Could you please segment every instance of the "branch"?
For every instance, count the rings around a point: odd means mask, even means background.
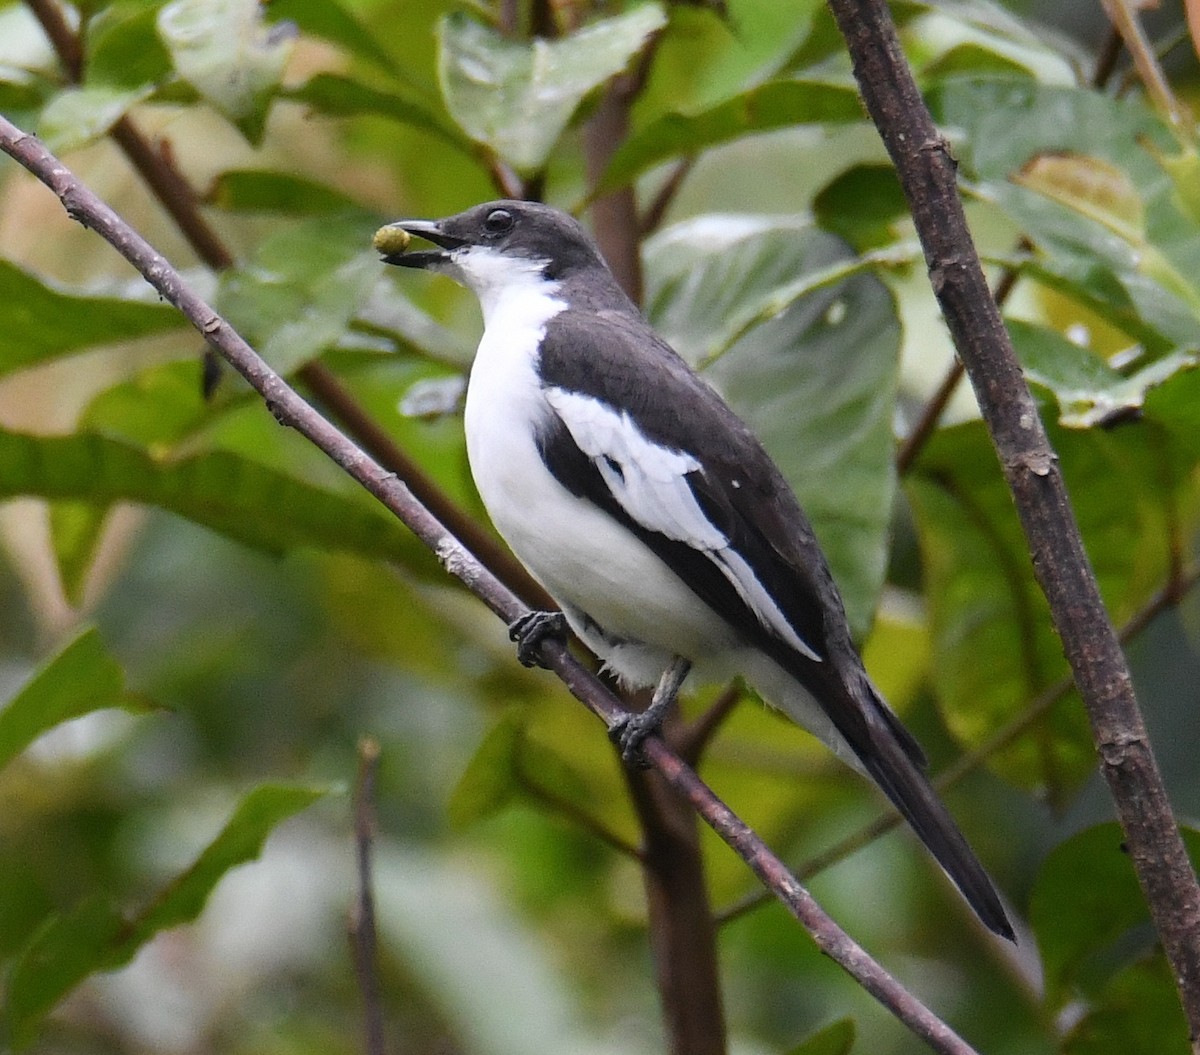
[[[926,255],[932,286],[973,388],[1019,513],[1038,578],[1089,716],[1094,739],[1141,887],[1173,971],[1193,1038],[1200,1038],[1200,888],[1178,831],[1137,704],[1125,658],[1106,613],[1067,495],[1059,465],[983,274],[957,192],[954,163],[945,139],[936,130],[902,54],[885,0],[830,0],[830,6],[846,39],[862,95],[898,171]]]
[[[277,420],[304,435],[410,528],[466,586],[496,614],[510,622],[526,611],[520,601],[421,505],[404,484],[365,454],[291,389],[209,305],[196,295],[169,263],[101,201],[37,140],[0,117],[0,147],[58,195],[70,216],[96,232],[117,249],[167,301],[176,306],[212,346],[258,391]],[[647,740],[644,751],[649,763],[773,891],[819,946],[920,1038],[942,1055],[971,1055],[972,1049],[895,980],[831,919],[761,840],[657,737]],[[549,641],[542,645],[542,657],[576,697],[612,728],[626,713],[614,696],[559,642]]]
[[[377,935],[372,884],[372,847],[376,832],[374,801],[375,786],[380,750],[378,742],[365,736],[358,744],[359,769],[354,791],[354,828],[359,887],[357,901],[351,912],[348,927],[356,975],[364,1006],[364,1055],[384,1055],[386,1049],[377,959]]]

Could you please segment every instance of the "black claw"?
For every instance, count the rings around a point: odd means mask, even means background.
[[[625,764],[638,769],[648,768],[649,764],[643,752],[643,746],[647,738],[659,732],[661,727],[662,715],[647,711],[627,714],[618,718],[608,731],[609,738],[618,747],[622,760]]]
[[[565,643],[567,638],[567,623],[563,613],[556,611],[531,611],[515,620],[509,627],[509,639],[517,643],[517,657],[523,666],[530,667],[536,666],[547,667],[540,654],[541,644],[547,640],[555,640]]]

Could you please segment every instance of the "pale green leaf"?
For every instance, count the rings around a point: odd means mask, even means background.
[[[4,306],[4,325],[0,327],[0,376],[37,364],[46,360],[98,345],[162,333],[183,327],[186,322],[174,307],[154,301],[92,295],[52,285],[5,261],[0,261],[0,301]]]
[[[253,143],[261,142],[268,106],[277,89],[292,50],[294,33],[290,27],[266,25],[259,0],[174,0],[159,12],[158,30],[171,55],[176,71]]]
[[[288,224],[264,240],[246,260],[221,274],[215,305],[279,373],[288,374],[337,342],[379,278],[379,259],[367,250],[377,220],[362,213],[316,217]]]
[[[123,671],[105,649],[97,631],[90,628],[65,646],[42,666],[29,682],[0,711],[0,769],[43,733],[63,722],[100,709],[147,710],[148,703],[125,690]]]
[[[522,172],[540,168],[586,95],[625,68],[650,35],[665,26],[665,16],[658,4],[644,4],[624,14],[598,20],[556,41],[538,38],[528,44],[510,40],[464,14],[449,15],[439,24],[440,74],[445,103],[455,120],[473,140],[485,144]]]
[[[69,87],[62,90],[47,103],[42,112],[38,125],[38,134],[50,150],[60,153],[75,149],[104,136],[117,121],[125,115],[130,108],[149,97],[153,91],[153,85],[143,85],[130,89],[100,85],[85,87]]]
[[[690,156],[710,147],[744,135],[793,125],[812,124],[841,124],[864,120],[864,111],[853,85],[809,80],[778,80],[756,86],[706,110],[693,114],[668,114],[654,121],[624,142],[615,153],[595,192],[599,194],[625,185],[653,166],[674,157]]]

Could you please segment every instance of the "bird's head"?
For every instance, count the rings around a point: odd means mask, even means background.
[[[503,199],[483,204],[442,220],[401,220],[380,229],[374,241],[385,263],[445,273],[473,291],[485,304],[510,286],[540,281],[560,282],[581,269],[604,266],[595,243],[579,222],[564,212],[539,203]],[[409,236],[419,237],[437,247],[430,250],[406,251]]]

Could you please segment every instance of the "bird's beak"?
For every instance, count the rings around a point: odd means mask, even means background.
[[[400,220],[381,228],[374,237],[374,246],[381,254],[384,263],[413,268],[429,268],[449,261],[449,252],[466,244],[464,239],[445,233],[439,221],[413,220]],[[405,252],[409,236],[416,236],[434,244],[439,249],[414,252]]]

